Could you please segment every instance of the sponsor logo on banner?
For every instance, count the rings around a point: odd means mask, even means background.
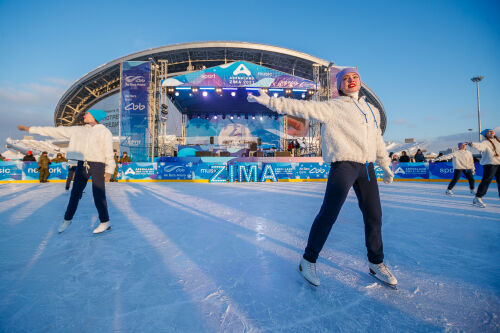
[[[146,106],[140,103],[138,104],[133,103],[129,103],[124,109],[128,111],[134,111],[138,110],[141,111],[145,109],[146,107]]]
[[[243,74],[247,76],[251,76],[252,75],[250,71],[244,64],[240,64],[233,72],[233,75],[237,76],[238,75]]]
[[[131,87],[138,86],[144,86],[146,83],[146,81],[144,77],[142,76],[126,76],[124,81],[126,86],[133,86]]]
[[[395,176],[396,174],[400,174],[404,175],[405,173],[404,169],[402,167],[398,167],[394,172]]]

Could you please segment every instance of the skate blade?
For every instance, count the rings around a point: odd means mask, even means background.
[[[382,285],[394,290],[398,290],[397,285],[393,285],[381,280],[380,279],[376,277],[377,276],[371,273],[369,273],[376,281],[382,284]]]
[[[473,206],[480,208],[486,208],[486,206],[485,205],[481,205],[479,204],[473,203]]]

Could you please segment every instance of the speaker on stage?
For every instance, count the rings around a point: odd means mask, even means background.
[[[212,135],[210,138],[210,144],[214,144],[214,138]]]

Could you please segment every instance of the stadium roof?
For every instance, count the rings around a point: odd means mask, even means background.
[[[204,68],[211,67],[230,62],[242,60],[254,63],[310,80],[314,80],[314,65],[319,66],[319,81],[326,81],[326,70],[330,64],[328,61],[300,52],[280,47],[268,45],[242,42],[215,41],[217,42],[201,42],[177,44],[144,50],[114,60],[98,67],[77,80],[64,94],[59,101],[55,109],[54,120],[56,126],[63,125],[67,126],[83,123],[83,116],[84,112],[103,99],[120,91],[120,63],[124,61],[151,61],[168,60],[168,76],[175,76]],[[380,110],[382,131],[385,131],[386,119],[384,107],[378,98],[364,82],[360,93],[366,95],[368,100]]]

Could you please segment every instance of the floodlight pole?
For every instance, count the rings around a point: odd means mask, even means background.
[[[481,141],[481,129],[480,110],[480,106],[479,87],[479,83],[482,79],[483,81],[484,76],[477,76],[472,78],[471,77],[471,81],[476,83],[477,97],[478,118],[478,131],[479,141]]]

